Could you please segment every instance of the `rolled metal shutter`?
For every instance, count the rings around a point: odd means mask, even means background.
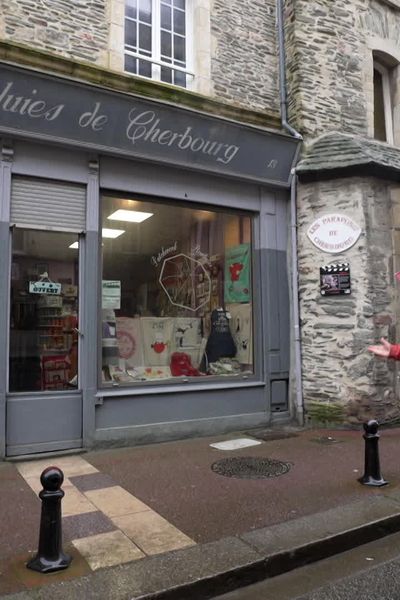
[[[11,197],[11,224],[22,227],[75,232],[81,232],[85,230],[86,224],[86,186],[82,185],[36,178],[15,176],[12,180]]]

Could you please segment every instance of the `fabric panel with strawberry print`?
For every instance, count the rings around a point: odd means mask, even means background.
[[[225,275],[224,296],[225,302],[234,303],[240,303],[247,302],[251,299],[250,280],[251,252],[249,243],[245,243],[227,248],[225,252]]]

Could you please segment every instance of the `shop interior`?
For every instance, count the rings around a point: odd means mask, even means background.
[[[78,384],[78,347],[77,330],[78,320],[79,276],[78,253],[78,237],[74,234],[14,228],[11,273],[9,392],[44,391],[64,390],[76,388]]]
[[[113,238],[103,239],[102,256],[102,317],[103,321],[102,356],[102,381],[104,385],[163,380],[178,377],[235,376],[253,373],[251,254],[251,218],[249,213],[174,203],[158,198],[133,198],[105,193],[102,198],[102,222],[103,232],[111,227],[116,231]]]

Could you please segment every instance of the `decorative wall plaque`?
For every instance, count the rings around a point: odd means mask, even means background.
[[[348,249],[354,245],[358,239],[361,233],[361,228],[349,217],[345,215],[336,213],[325,215],[315,220],[308,229],[307,234],[312,243],[322,251],[333,254],[342,252]]]

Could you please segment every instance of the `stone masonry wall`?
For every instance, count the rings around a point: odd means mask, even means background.
[[[339,401],[346,405],[346,422],[355,424],[372,417],[388,422],[400,417],[400,409],[396,400],[397,363],[377,360],[366,349],[368,345],[379,341],[382,335],[396,341],[396,287],[393,276],[392,239],[395,212],[400,213],[400,193],[396,185],[373,179],[351,178],[299,185],[298,201],[300,301],[303,373],[303,389],[305,405],[311,401]],[[345,253],[333,255],[322,252],[311,243],[306,234],[308,228],[315,219],[330,212],[337,212],[350,216],[363,230],[357,243]],[[350,262],[352,293],[348,296],[321,296],[319,289],[319,267],[336,262]]]
[[[6,39],[73,58],[103,65],[107,65],[108,28],[107,15],[109,0],[3,0],[0,4],[1,35]]]
[[[193,0],[193,21],[194,35],[193,44],[195,79],[193,90],[249,109],[279,111],[279,103],[275,0],[258,0],[244,5],[240,0]],[[0,37],[75,59],[87,61],[119,71],[123,71],[124,29],[124,0],[0,0]]]
[[[293,123],[305,135],[316,136],[326,130],[338,130],[363,134],[367,132],[365,87],[364,86],[364,56],[365,36],[359,25],[359,16],[367,11],[368,5],[367,0],[313,0],[286,0],[287,42],[287,65],[288,87],[290,100],[289,113]]]
[[[326,131],[339,130],[344,132],[371,135],[373,127],[373,51],[380,51],[392,56],[396,61],[400,61],[400,10],[382,0],[314,0],[286,0],[286,37],[287,73],[289,96],[289,114],[291,121],[306,137],[315,137]]]
[[[278,72],[275,0],[257,0],[247,4],[237,0],[214,0],[211,12],[211,30],[212,42],[211,71],[214,95],[220,99],[250,108],[262,110],[266,108],[273,110],[279,110]]]

